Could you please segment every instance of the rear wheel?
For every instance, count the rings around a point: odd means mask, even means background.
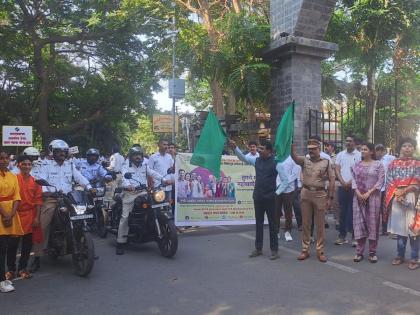
[[[176,227],[172,219],[160,218],[159,221],[160,227],[162,234],[162,238],[158,238],[157,242],[162,256],[169,258],[173,257],[176,253],[178,245],[178,241]]]
[[[94,253],[94,245],[93,240],[90,235],[86,233],[82,233],[79,239],[76,240],[75,248],[78,253],[72,255],[73,264],[75,271],[79,276],[86,277],[91,271],[93,267],[95,254]]]

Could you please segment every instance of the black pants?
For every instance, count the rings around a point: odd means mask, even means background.
[[[293,202],[293,206],[294,212],[298,227],[302,226],[302,214],[300,200],[301,189],[299,188],[295,190],[295,192]]]
[[[7,261],[8,271],[16,272],[16,260],[17,252],[20,240],[22,240],[21,252],[21,256],[19,260],[19,265],[17,271],[26,270],[27,265],[30,255],[32,248],[32,233],[23,235],[22,237],[10,237],[9,239],[7,253]]]
[[[270,238],[270,247],[272,251],[278,251],[277,226],[275,220],[275,198],[271,199],[266,199],[254,200],[255,213],[256,223],[256,235],[255,246],[257,250],[262,250],[263,246],[263,240],[264,218],[264,214],[266,213],[268,218]]]
[[[9,236],[7,235],[0,235],[0,282],[1,282],[5,280],[5,275],[6,269],[5,271],[6,259],[7,251]]]

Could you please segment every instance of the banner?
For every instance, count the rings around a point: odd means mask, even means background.
[[[230,225],[255,224],[254,207],[252,196],[255,183],[255,168],[242,162],[235,156],[222,156],[221,165],[221,176],[219,181],[205,168],[189,164],[192,154],[180,153],[176,159],[176,182],[175,187],[176,199],[175,222],[177,226],[186,226],[197,225],[201,226],[216,225]]]
[[[154,114],[153,117],[153,132],[160,133],[171,133],[172,131],[172,127],[173,117],[172,115],[168,115]],[[178,133],[179,125],[178,127],[179,121],[178,116],[175,116],[176,123],[175,124],[175,132]]]
[[[4,125],[2,129],[2,146],[32,146],[32,126],[8,126]]]
[[[79,149],[78,146],[72,146],[74,147],[70,147],[69,150],[69,154],[77,154],[79,153]]]

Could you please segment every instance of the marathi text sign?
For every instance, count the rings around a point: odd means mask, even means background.
[[[3,126],[2,131],[2,145],[5,146],[32,146],[32,126]]]
[[[153,115],[153,132],[160,133],[170,133],[172,132],[172,128],[173,116],[171,115]],[[178,133],[178,116],[175,116],[176,121],[175,122],[175,132]]]
[[[189,163],[191,158],[192,154],[181,153],[177,155],[176,164],[176,225],[180,226],[201,225],[199,226],[214,225],[230,225],[251,224],[255,224],[254,207],[252,196],[255,183],[255,170],[253,166],[246,165],[235,156],[222,156],[221,167],[221,177],[219,181],[205,168],[194,166]]]

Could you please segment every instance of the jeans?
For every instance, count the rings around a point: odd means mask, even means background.
[[[6,261],[7,249],[8,245],[8,241],[10,237],[9,235],[0,235],[0,282],[4,281],[5,279],[5,275],[6,269],[5,271]]]
[[[419,252],[420,238],[418,237],[415,238],[410,236],[411,256],[411,260],[413,260],[417,261],[419,257]],[[398,257],[403,258],[405,258],[405,256],[407,241],[408,237],[406,237],[398,235],[397,238],[397,249]]]
[[[299,188],[295,190],[295,193],[293,201],[293,208],[294,212],[298,227],[302,226],[302,216],[301,203],[300,198],[301,200],[300,194],[301,196],[301,189]]]
[[[277,225],[275,221],[275,198],[270,199],[266,199],[254,200],[255,213],[256,225],[256,233],[255,248],[258,250],[262,250],[263,246],[263,241],[264,219],[264,215],[266,212],[269,225],[270,243],[270,247],[272,251],[278,251]]]
[[[339,237],[343,239],[346,237],[347,233],[353,233],[353,189],[345,190],[340,186],[338,190],[338,194],[340,209],[339,232]]]

